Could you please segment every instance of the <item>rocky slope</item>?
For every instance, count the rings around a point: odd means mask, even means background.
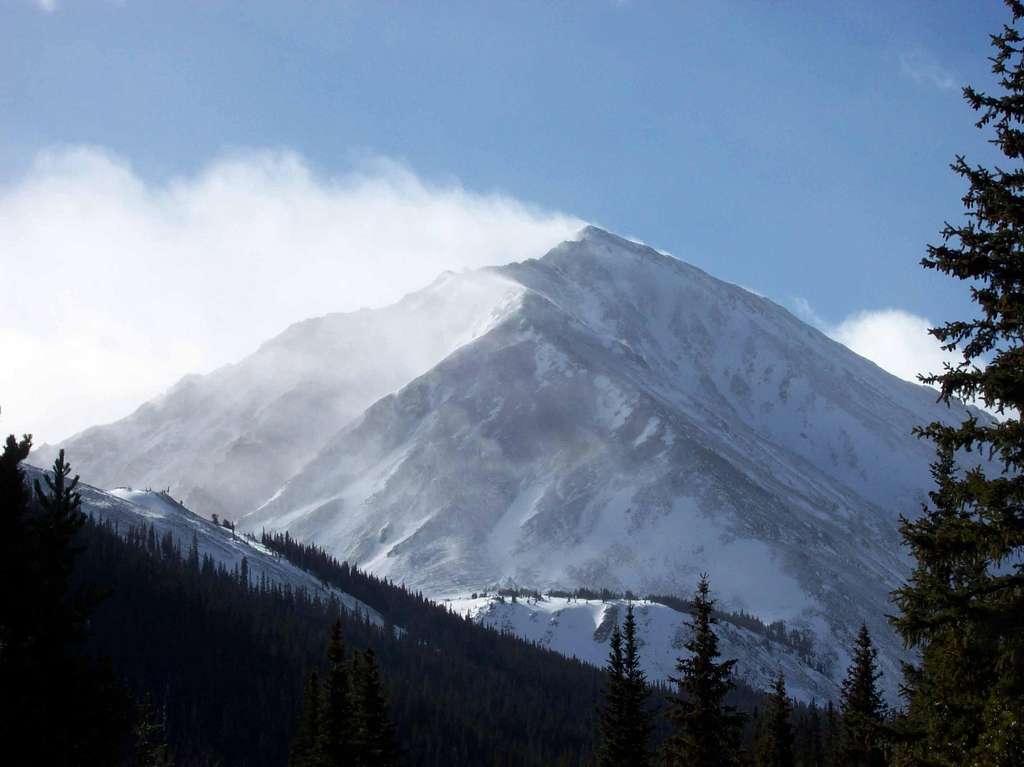
[[[283,529],[326,546],[334,554],[436,596],[450,596],[502,584],[538,588],[606,587],[618,591],[687,595],[704,570],[723,606],[812,631],[840,675],[852,637],[863,620],[878,638],[890,690],[897,682],[900,646],[887,626],[888,594],[909,571],[898,544],[897,517],[916,514],[929,486],[930,447],[910,436],[914,425],[964,414],[936,403],[934,391],[895,378],[765,299],[664,254],[591,227],[539,259],[442,278],[390,308],[315,319],[295,326],[240,363],[203,378],[193,377],[122,422],[81,433],[66,445],[78,468],[101,483],[167,486],[198,508],[239,518],[244,529]]]

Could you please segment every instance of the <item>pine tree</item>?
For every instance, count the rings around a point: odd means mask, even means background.
[[[71,468],[65,459],[64,450],[60,450],[51,472],[45,475],[43,483],[36,480],[34,484],[36,497],[41,509],[37,523],[39,543],[37,554],[38,586],[43,592],[44,603],[51,607],[47,617],[50,624],[44,631],[53,633],[64,632],[76,639],[83,616],[79,613],[83,605],[65,603],[65,595],[78,551],[73,542],[74,537],[86,520],[80,509],[80,497],[76,489],[79,480],[78,475],[69,480]]]
[[[172,767],[173,763],[169,748],[166,742],[164,718],[148,700],[137,706],[135,727],[133,732],[134,740],[132,751],[131,767]]]
[[[599,718],[600,738],[597,759],[599,767],[618,767],[627,763],[628,756],[625,740],[626,725],[625,721],[626,679],[625,680],[622,635],[617,621],[611,633],[609,645],[610,649],[606,668],[608,676],[608,682],[603,694],[603,702]]]
[[[725,705],[724,700],[734,685],[732,672],[737,660],[718,661],[720,653],[713,626],[717,621],[712,614],[714,603],[710,596],[709,582],[706,574],[701,577],[693,603],[692,637],[684,646],[693,656],[678,658],[676,669],[679,676],[670,679],[678,688],[678,694],[670,699],[672,731],[664,746],[665,763],[674,767],[719,767],[736,763],[738,758],[739,738],[743,717],[733,707]]]
[[[193,530],[188,553],[187,566],[190,573],[198,573],[200,569],[199,544],[197,532]]]
[[[352,763],[351,688],[340,619],[334,623],[327,653],[328,664],[321,705],[318,751],[319,764],[323,767],[346,767]]]
[[[16,651],[22,640],[17,635],[27,620],[26,612],[31,609],[31,600],[27,599],[25,586],[28,582],[30,563],[27,556],[29,546],[28,491],[20,464],[28,455],[31,449],[31,437],[27,434],[19,441],[12,435],[7,438],[0,460],[0,669],[5,668],[5,660]]]
[[[806,719],[800,733],[799,760],[800,767],[824,767],[824,750],[822,734],[822,721],[820,711],[816,701],[812,699]]]
[[[793,767],[794,763],[793,747],[794,743],[794,734],[790,719],[792,712],[792,704],[786,692],[784,674],[780,671],[772,684],[761,726],[758,740],[756,764],[760,767]]]
[[[621,631],[617,623],[612,630],[607,670],[609,677],[600,714],[600,743],[598,751],[598,764],[602,767],[646,767],[650,761],[648,741],[653,727],[647,705],[649,694],[645,673],[641,670],[635,617],[632,604],[629,604]]]
[[[895,594],[900,613],[895,622],[907,645],[920,651],[920,668],[908,676],[908,723],[919,737],[904,756],[909,763],[996,765],[1017,763],[1024,750],[1024,515],[1024,305],[1024,91],[1024,45],[1016,26],[1024,15],[1024,2],[1006,0],[1012,22],[991,38],[996,53],[992,60],[1000,91],[993,95],[965,87],[964,98],[979,115],[976,126],[994,131],[993,141],[1008,162],[992,168],[971,165],[960,155],[951,168],[970,185],[963,199],[966,221],[943,228],[941,244],[929,247],[922,266],[965,281],[978,311],[973,318],[947,323],[930,331],[947,350],[960,352],[961,360],[921,380],[939,387],[942,401],[977,401],[1002,416],[997,421],[969,413],[959,425],[932,423],[917,432],[936,444],[937,460],[933,469],[938,485],[922,518],[903,522],[902,535],[917,563],[910,581]],[[989,464],[956,463],[966,450],[994,460]]]
[[[877,669],[877,650],[873,644],[866,626],[862,624],[857,637],[852,661],[842,685],[841,694],[841,749],[844,764],[854,767],[878,767],[885,763],[885,737],[884,728],[886,708],[877,684],[882,674]]]
[[[842,767],[841,746],[841,724],[833,703],[830,699],[826,705],[822,744],[823,758],[824,767]]]
[[[68,480],[71,471],[62,451],[43,483],[36,482],[34,496],[28,490],[20,464],[31,447],[28,436],[19,441],[9,436],[0,460],[0,560],[0,712],[0,743],[26,745],[32,749],[33,763],[52,765],[110,765],[120,750],[128,750],[131,725],[127,697],[110,673],[82,655],[80,641],[95,601],[74,589],[72,578],[76,558],[81,551],[75,537],[84,522],[75,480]]]
[[[398,764],[398,751],[394,726],[390,719],[387,701],[381,683],[375,655],[372,649],[356,655],[352,685],[352,704],[354,716],[353,737],[354,764],[358,767],[392,767]]]
[[[25,722],[32,716],[31,705],[25,698],[31,673],[29,665],[36,633],[34,598],[33,549],[29,517],[29,496],[21,463],[31,451],[31,437],[26,434],[20,442],[12,435],[7,438],[0,460],[0,690],[4,691],[0,696],[0,740],[10,742],[26,731]]]
[[[322,693],[319,677],[314,670],[307,681],[302,712],[297,732],[293,742],[289,758],[289,767],[318,767],[322,764],[319,752],[321,716],[320,706]]]
[[[649,695],[646,676],[640,664],[637,630],[633,606],[630,602],[627,606],[622,635],[624,644],[623,667],[625,679],[626,704],[624,708],[624,722],[629,754],[629,759],[625,764],[635,767],[646,767],[650,762],[649,740],[653,729],[652,716],[647,706]]]

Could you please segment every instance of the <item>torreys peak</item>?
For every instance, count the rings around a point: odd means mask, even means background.
[[[958,422],[964,413],[935,403],[934,392],[891,376],[770,302],[655,250],[591,226],[538,259],[450,275],[386,308],[316,318],[295,325],[238,363],[172,390],[116,423],[87,430],[64,444],[85,481],[102,486],[168,487],[201,515],[219,514],[250,530],[282,530],[432,596],[459,595],[509,582],[536,589],[585,587],[660,594],[691,594],[699,572],[708,571],[724,606],[813,631],[821,668],[840,674],[854,633],[864,621],[878,640],[889,679],[897,679],[902,649],[884,620],[890,592],[907,574],[897,532],[899,515],[916,515],[930,485],[931,450],[912,436],[913,427],[936,420]]]

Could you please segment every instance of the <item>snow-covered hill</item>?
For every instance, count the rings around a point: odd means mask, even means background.
[[[521,597],[515,599],[493,595],[446,599],[447,606],[458,614],[470,616],[475,622],[515,634],[559,653],[603,667],[610,652],[608,642],[613,625],[624,620],[627,602],[621,599],[592,600],[547,596],[536,599]],[[839,691],[829,669],[838,663],[833,656],[803,656],[794,648],[724,619],[716,628],[723,657],[743,658],[736,674],[754,688],[767,689],[780,670],[785,673],[788,693],[802,701],[835,699]],[[664,682],[675,673],[675,663],[680,656],[688,654],[683,646],[690,638],[689,616],[663,604],[637,599],[633,603],[642,666],[649,680]]]
[[[384,625],[383,619],[376,610],[350,595],[324,584],[312,575],[295,566],[260,543],[196,515],[164,492],[118,488],[107,492],[80,482],[76,488],[82,499],[82,512],[98,521],[108,521],[123,532],[135,527],[152,527],[159,541],[169,532],[182,551],[187,551],[194,538],[201,558],[207,556],[230,571],[240,568],[242,559],[246,560],[252,582],[257,584],[263,577],[271,584],[286,585],[328,598],[333,595],[346,609],[365,615],[379,625]],[[42,483],[42,469],[25,465],[26,475],[30,482],[38,479]]]
[[[301,322],[240,363],[205,377],[192,377],[121,422],[83,432],[65,444],[77,469],[107,485],[166,486],[202,512],[228,514],[248,530],[285,529],[363,567],[439,597],[505,585],[539,588],[605,587],[620,592],[688,595],[704,570],[724,609],[745,611],[816,633],[823,649],[842,660],[861,622],[867,623],[880,644],[889,690],[896,689],[901,648],[886,621],[890,593],[908,572],[897,534],[898,516],[916,514],[930,484],[931,448],[910,435],[915,425],[964,415],[936,403],[934,391],[895,378],[765,299],[649,248],[590,227],[537,260],[460,274],[448,274],[392,307]]]
[[[204,376],[188,375],[165,393],[113,424],[92,427],[58,445],[42,445],[32,454],[34,463],[48,466],[59,447],[65,447],[81,474],[99,486],[168,487],[190,507],[233,520],[260,504],[315,455],[334,433],[378,398],[392,392],[486,328],[492,308],[500,306],[510,285],[487,272],[456,280],[446,273],[425,289],[389,307],[314,318],[293,325],[241,361]]]

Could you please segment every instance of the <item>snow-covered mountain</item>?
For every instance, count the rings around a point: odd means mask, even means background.
[[[446,600],[447,606],[459,615],[467,615],[477,623],[513,633],[538,645],[601,667],[607,662],[612,627],[623,622],[628,602],[623,599],[579,599],[545,595],[538,599],[521,597],[515,600],[497,595],[475,596]],[[837,659],[827,654],[819,656],[800,652],[799,648],[724,619],[716,627],[721,650],[725,658],[743,658],[736,670],[737,676],[756,689],[767,689],[780,670],[785,674],[788,694],[802,701],[835,699],[839,692],[831,670]],[[663,682],[676,673],[675,666],[679,656],[687,654],[683,646],[691,637],[690,616],[664,604],[641,599],[632,601],[636,623],[641,665],[649,680]]]
[[[508,286],[485,272],[456,282],[446,274],[424,290],[382,310],[327,315],[295,324],[238,363],[224,367],[206,376],[188,375],[165,393],[116,423],[89,428],[61,444],[74,459],[76,470],[98,486],[170,487],[191,508],[233,519],[259,505],[309,461],[336,431],[376,400],[424,372],[482,330],[493,307],[500,305]],[[56,456],[57,446],[43,445],[33,453],[33,462],[46,465]]]
[[[152,527],[158,541],[168,533],[183,552],[187,551],[195,539],[200,558],[207,556],[230,571],[241,567],[242,559],[246,560],[252,582],[257,583],[264,577],[270,584],[286,585],[328,598],[332,596],[347,609],[365,616],[378,625],[384,625],[384,620],[376,610],[348,594],[325,584],[309,573],[297,567],[262,544],[197,515],[166,493],[122,487],[106,492],[80,481],[76,489],[80,494],[82,512],[96,520],[109,522],[123,533],[135,527]],[[29,465],[24,465],[28,482],[38,480],[42,483],[43,470]]]
[[[814,631],[841,669],[857,626],[864,621],[879,641],[890,688],[896,684],[900,649],[885,620],[889,593],[908,572],[896,535],[899,514],[915,515],[930,483],[931,448],[910,435],[914,425],[963,415],[936,403],[933,390],[899,380],[808,326],[774,303],[649,248],[590,227],[537,260],[461,274],[449,274],[390,308],[321,318],[294,326],[242,362],[205,377],[192,377],[121,422],[85,431],[65,444],[78,470],[99,483],[167,486],[205,512],[227,513],[247,529],[286,529],[364,567],[440,597],[503,584],[537,588],[605,587],[619,591],[688,595],[704,570],[723,606]]]

